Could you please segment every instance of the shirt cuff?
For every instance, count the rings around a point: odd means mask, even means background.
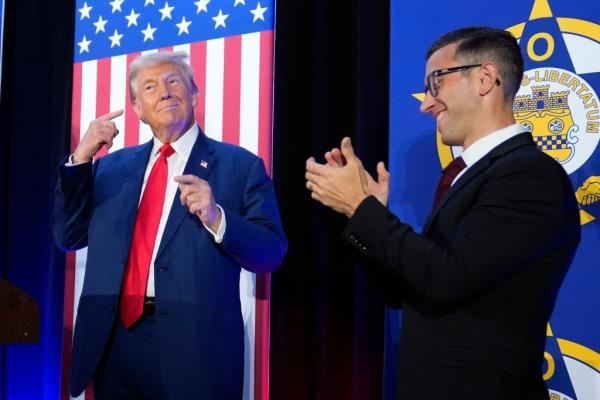
[[[68,162],[64,164],[64,166],[69,167],[75,166],[77,165],[84,164],[90,162],[94,161],[93,160],[91,161],[79,163],[77,164],[73,162],[73,154],[71,154],[70,156],[69,154]]]
[[[221,221],[219,226],[216,232],[211,229],[210,227],[203,223],[204,226],[213,237],[216,243],[222,243],[223,239],[226,229],[226,218],[225,213],[223,209],[220,205],[217,204],[217,206],[221,212]]]

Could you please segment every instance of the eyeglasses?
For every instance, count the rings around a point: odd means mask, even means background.
[[[472,68],[481,66],[484,64],[472,64],[468,65],[454,67],[443,69],[435,70],[430,73],[427,77],[427,83],[425,87],[425,93],[430,92],[433,97],[437,97],[439,88],[439,82],[438,77],[456,72],[464,71]]]

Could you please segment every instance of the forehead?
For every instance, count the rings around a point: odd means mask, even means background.
[[[155,79],[159,79],[162,77],[173,75],[173,74],[182,75],[182,72],[179,66],[173,63],[169,62],[162,62],[164,63],[155,64],[144,67],[140,69],[136,76],[136,82],[142,82],[148,80]]]
[[[457,46],[458,48],[458,43],[453,43],[439,49],[433,53],[427,61],[426,66],[426,71],[425,76],[429,75],[433,70],[448,68],[456,65],[456,61],[454,57]]]

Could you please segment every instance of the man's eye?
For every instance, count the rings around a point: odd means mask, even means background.
[[[169,84],[174,85],[180,84],[179,83],[179,79],[174,78],[170,80],[169,79]]]
[[[147,85],[146,85],[144,89],[146,92],[153,91],[155,89],[155,85],[149,85],[151,84]]]

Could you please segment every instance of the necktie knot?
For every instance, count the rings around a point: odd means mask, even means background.
[[[466,166],[466,165],[462,157],[457,157],[449,164],[444,169],[437,188],[433,204],[433,210],[435,208],[443,196],[445,192],[449,189],[451,185],[454,180],[458,175]]]
[[[164,144],[160,147],[159,152],[161,153],[161,157],[165,158],[165,159],[171,156],[175,152],[171,145],[169,143],[165,143],[167,144]]]
[[[452,182],[461,171],[467,166],[462,158],[463,157],[457,157],[450,163],[444,168],[443,173],[445,175],[452,179]]]

